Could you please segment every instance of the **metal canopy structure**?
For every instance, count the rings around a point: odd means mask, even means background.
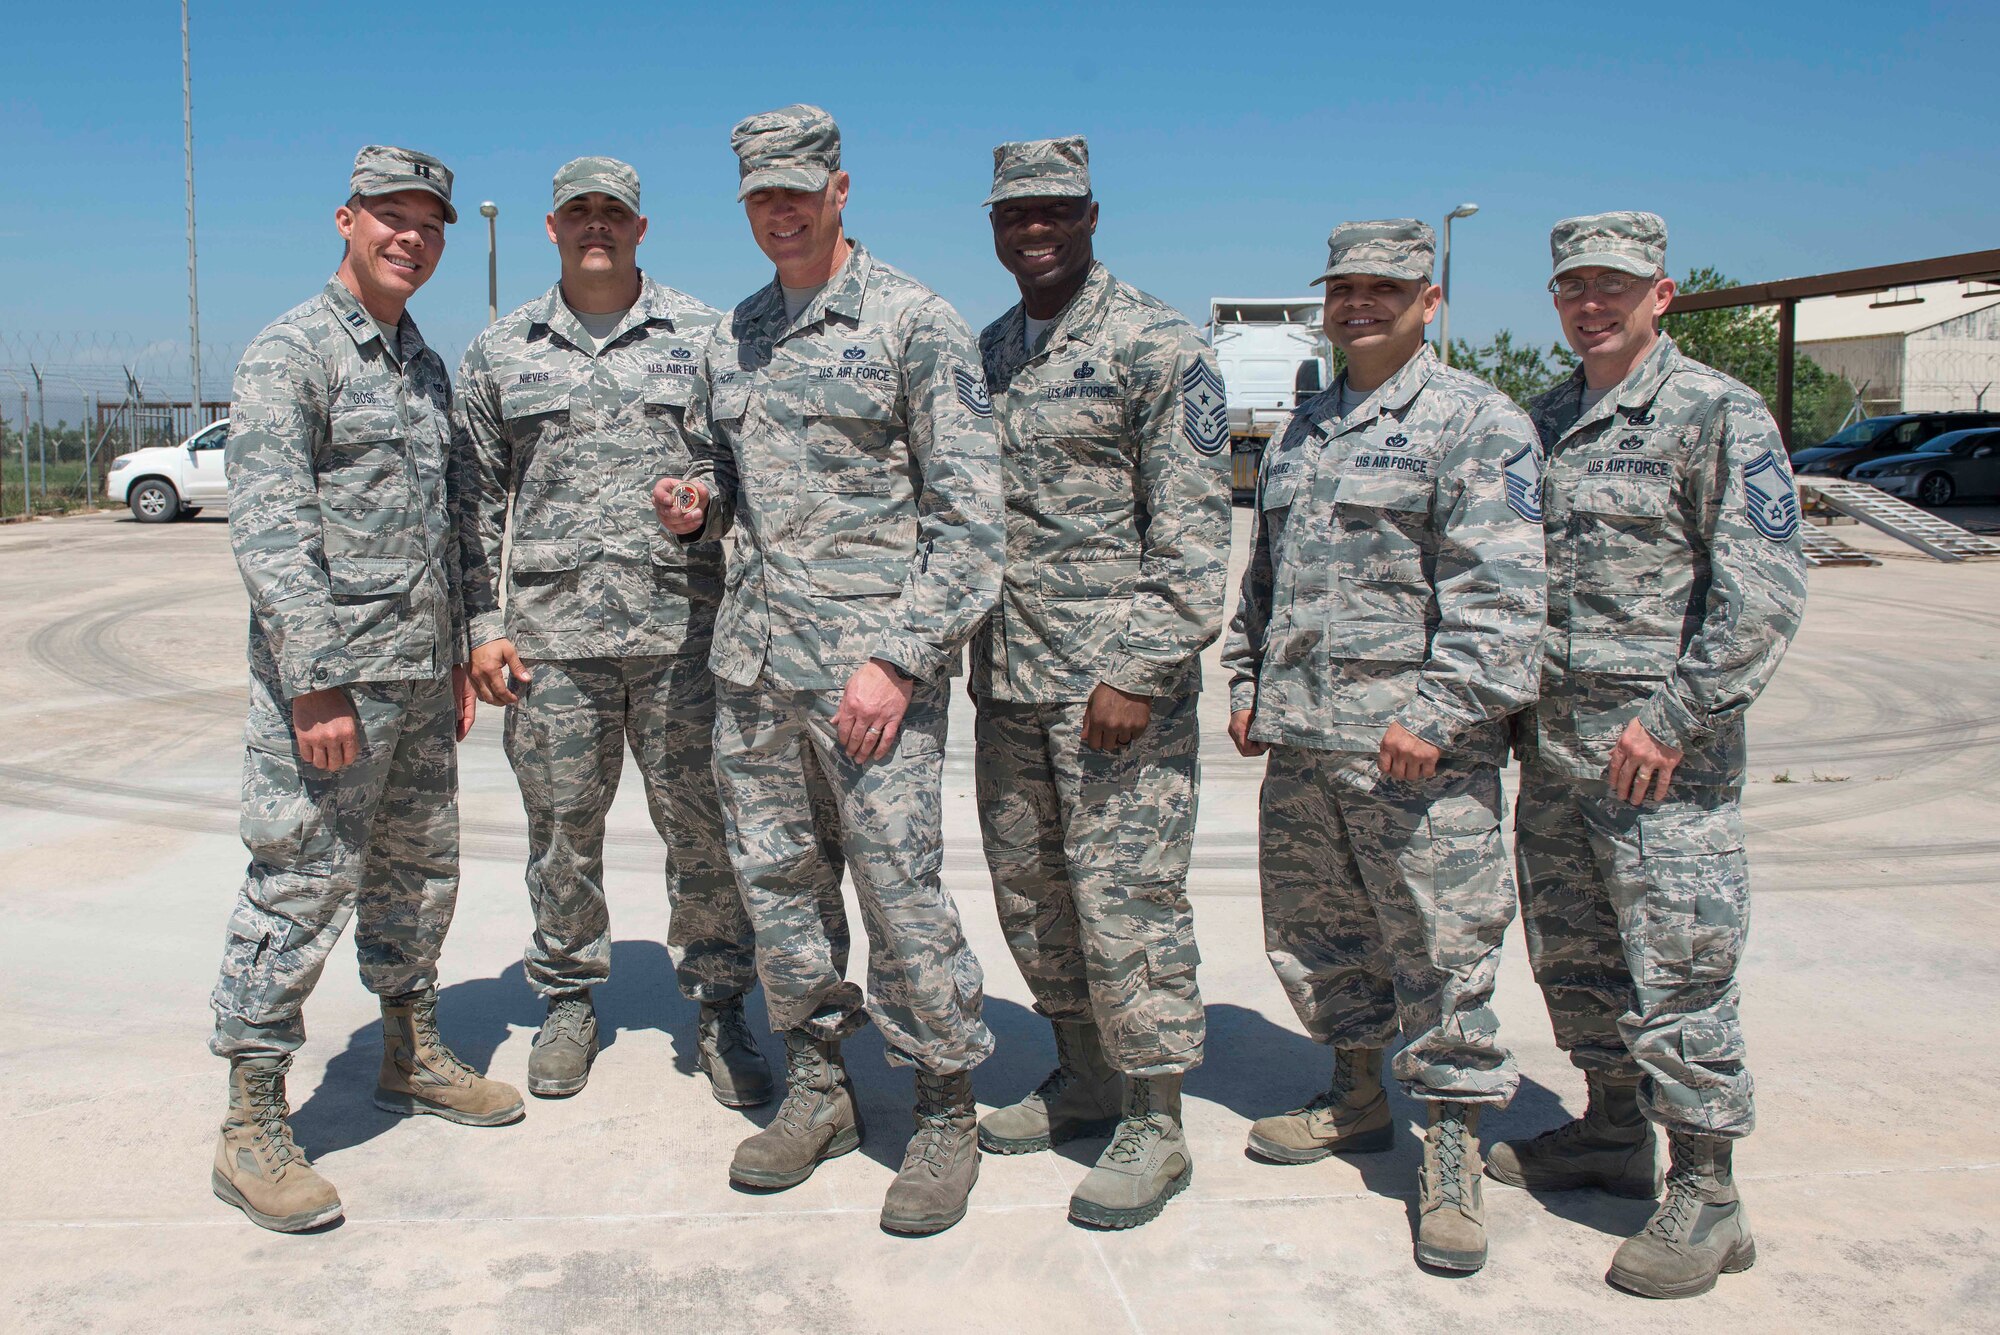
[[[1775,418],[1788,449],[1792,444],[1793,369],[1795,349],[1795,311],[1798,300],[1888,292],[1894,289],[1944,281],[2000,281],[2000,249],[1995,249],[1729,288],[1699,293],[1677,293],[1667,314],[1766,305],[1776,305],[1779,337]]]

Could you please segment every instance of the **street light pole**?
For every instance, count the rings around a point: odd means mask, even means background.
[[[197,432],[201,429],[202,383],[196,255],[195,200],[191,102],[191,59],[187,0],[181,0],[181,19],[183,46],[183,91],[185,178],[188,253],[187,257],[190,335],[191,406],[192,430]]]
[[[479,212],[488,222],[489,256],[489,325],[497,321],[497,254],[496,231],[497,205],[491,201],[485,201],[480,206]]]
[[[1472,203],[1463,203],[1446,215],[1442,227],[1441,284],[1442,294],[1439,314],[1440,344],[1440,356],[1443,363],[1449,366],[1451,359],[1451,349],[1449,330],[1451,269],[1450,253],[1452,221],[1471,216],[1478,211],[1479,205]]]

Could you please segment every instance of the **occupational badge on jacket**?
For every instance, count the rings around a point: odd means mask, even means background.
[[[1505,494],[1509,505],[1523,520],[1538,524],[1543,521],[1542,498],[1542,459],[1531,441],[1503,461]]]
[[[1788,541],[1798,530],[1801,512],[1794,485],[1787,466],[1779,461],[1774,451],[1767,449],[1743,467],[1743,476],[1747,492],[1746,503],[1750,522],[1763,537],[1775,542]]]
[[[1205,455],[1216,455],[1228,444],[1229,438],[1226,397],[1223,383],[1217,371],[1205,359],[1195,358],[1183,372],[1180,383],[1183,408],[1184,433],[1197,451]]]

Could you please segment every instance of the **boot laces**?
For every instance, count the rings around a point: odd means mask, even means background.
[[[1344,1104],[1354,1092],[1361,1077],[1357,1062],[1345,1056],[1344,1050],[1337,1050],[1332,1077],[1328,1088],[1316,1094],[1305,1104],[1292,1112],[1290,1116],[1309,1117],[1317,1113],[1331,1111]]]
[[[593,1012],[592,1004],[584,997],[562,997],[551,1007],[543,1030],[551,1039],[566,1038],[580,1046],[584,1044],[584,1030]]]
[[[819,1057],[817,1050],[808,1043],[787,1042],[786,1055],[787,1089],[772,1125],[783,1124],[802,1134],[809,1131],[812,1111],[821,1092],[811,1084],[817,1072]]]
[[[1661,1205],[1646,1225],[1644,1232],[1664,1239],[1677,1241],[1687,1233],[1703,1202],[1703,1176],[1700,1171],[1675,1164],[1667,1174],[1666,1193]]]
[[[1150,1088],[1143,1080],[1130,1081],[1127,1105],[1106,1156],[1119,1163],[1131,1163],[1143,1157],[1149,1150],[1159,1131],[1152,1118],[1153,1109]]]
[[[282,1074],[277,1072],[263,1073],[250,1073],[245,1081],[250,1113],[277,1164],[281,1166],[304,1157],[292,1137],[287,1120],[288,1108],[282,1086]]]
[[[699,1028],[718,1055],[731,1050],[755,1050],[756,1044],[749,1030],[745,1016],[740,1006],[705,1006]]]
[[[454,1078],[478,1079],[478,1073],[460,1059],[443,1041],[437,1027],[435,1015],[436,996],[432,992],[412,1003],[411,1010],[414,1043],[417,1051],[413,1056],[439,1073]]]
[[[1467,1144],[1469,1137],[1463,1120],[1454,1114],[1445,1114],[1434,1124],[1432,1137],[1433,1155],[1436,1168],[1435,1191],[1442,1204],[1462,1209],[1467,1203]]]
[[[933,1175],[941,1175],[950,1163],[952,1148],[961,1135],[957,1122],[960,1110],[953,1095],[949,1078],[920,1074],[917,1078],[918,1100],[915,1131],[907,1149],[903,1167],[907,1169],[919,1163],[930,1169]]]
[[[1053,1105],[1075,1079],[1074,1073],[1065,1065],[1058,1064],[1038,1085],[1032,1094],[1046,1105]]]
[[[1585,1138],[1589,1132],[1587,1117],[1575,1119],[1537,1135],[1528,1142],[1530,1152],[1556,1156],[1567,1150],[1572,1144]]]

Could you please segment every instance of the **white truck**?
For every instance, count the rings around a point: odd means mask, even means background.
[[[1321,328],[1322,303],[1318,297],[1292,298],[1212,298],[1207,333],[1224,381],[1233,459],[1233,487],[1238,500],[1247,500],[1254,491],[1257,466],[1265,441],[1282,428],[1295,405],[1330,383],[1331,347]]]
[[[205,427],[176,446],[155,446],[116,456],[106,473],[106,495],[112,502],[127,504],[140,523],[165,523],[197,513],[202,508],[212,506],[227,510],[228,490],[224,461],[229,419],[223,418]]]

